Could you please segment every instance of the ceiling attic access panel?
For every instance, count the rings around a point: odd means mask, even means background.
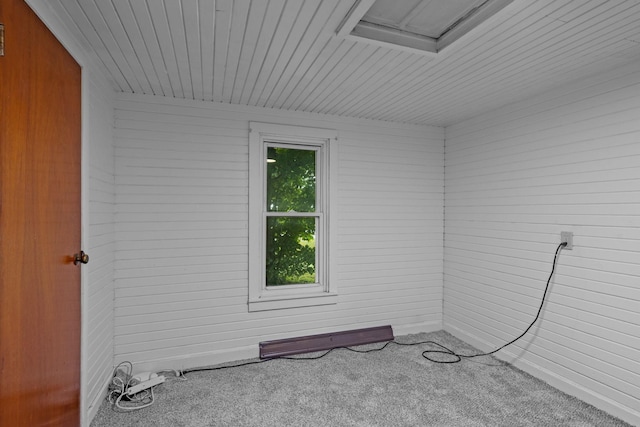
[[[497,13],[510,4],[513,0],[408,0],[404,1],[390,0],[356,0],[336,31],[336,35],[392,48],[423,54],[436,54]]]

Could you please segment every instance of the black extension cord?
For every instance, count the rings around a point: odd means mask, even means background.
[[[182,370],[182,374],[193,372],[216,370],[232,368],[262,363],[277,359],[296,360],[316,360],[324,357],[333,351],[339,349],[344,349],[358,353],[367,353],[380,351],[386,348],[390,344],[395,344],[401,346],[411,346],[427,344],[438,346],[440,349],[428,350],[422,351],[422,357],[434,363],[448,364],[460,362],[465,359],[491,355],[514,343],[523,337],[533,326],[539,318],[547,295],[551,280],[554,274],[560,250],[568,244],[562,241],[558,246],[555,252],[551,272],[547,280],[544,292],[536,315],[534,319],[526,329],[517,337],[492,351],[472,354],[460,354],[435,341],[427,341],[412,343],[401,343],[394,340],[386,342],[382,347],[364,350],[359,350],[348,347],[336,347],[316,356],[300,357],[282,356],[254,361],[246,362],[239,364],[225,366],[194,368]],[[430,357],[435,354],[453,356],[452,360],[440,360]]]
[[[519,336],[503,345],[490,352],[467,355],[457,353],[446,347],[434,341],[428,341],[424,343],[436,345],[443,350],[427,350],[422,353],[422,357],[434,363],[458,363],[464,358],[473,358],[483,356],[491,355],[514,343],[524,336],[533,326],[540,316],[552,278],[554,274],[558,255],[561,249],[568,244],[565,242],[561,242],[558,246],[555,252],[551,272],[547,280],[544,292],[536,315],[534,319],[526,329]],[[429,356],[431,354],[446,354],[454,357],[454,360],[440,360],[434,359]]]

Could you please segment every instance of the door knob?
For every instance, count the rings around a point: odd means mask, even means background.
[[[89,258],[88,254],[84,253],[84,251],[80,251],[80,252],[75,254],[74,257],[74,265],[78,265],[79,263],[86,264],[89,262]]]

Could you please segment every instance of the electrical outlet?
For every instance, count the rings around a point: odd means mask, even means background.
[[[573,232],[564,231],[562,232],[561,233],[561,243],[565,242],[567,243],[564,249],[571,250],[573,249]]]

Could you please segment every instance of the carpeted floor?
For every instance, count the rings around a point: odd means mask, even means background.
[[[399,346],[391,344],[381,351],[361,355],[341,348],[318,360],[277,360],[236,368],[185,374],[188,381],[172,378],[155,388],[156,403],[148,408],[126,413],[119,412],[105,401],[90,427],[123,426],[184,427],[229,426],[464,426],[629,426],[624,422],[555,389],[547,384],[492,357],[485,356],[453,364],[435,364],[422,358],[421,354],[428,346]],[[473,353],[474,349],[445,331],[399,337],[395,339],[404,343],[434,340],[457,351]],[[357,348],[364,349],[382,346],[370,345]]]

